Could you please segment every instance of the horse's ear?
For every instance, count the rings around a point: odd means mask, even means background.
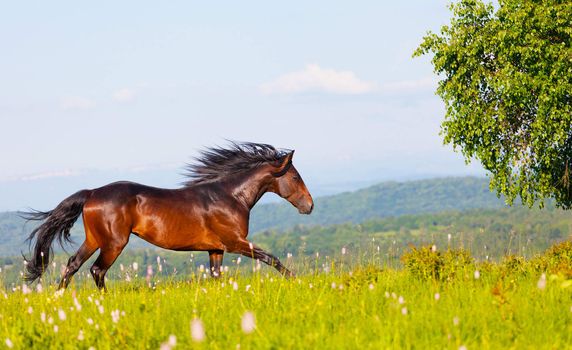
[[[293,150],[287,154],[277,161],[276,168],[276,170],[273,175],[277,177],[284,175],[287,172],[291,165],[294,152],[294,150]]]

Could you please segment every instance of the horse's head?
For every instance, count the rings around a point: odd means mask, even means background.
[[[273,165],[272,173],[273,179],[268,191],[273,192],[286,199],[303,214],[310,214],[314,207],[313,199],[300,175],[292,163],[294,151],[291,151]]]

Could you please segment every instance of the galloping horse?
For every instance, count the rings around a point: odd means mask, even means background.
[[[265,192],[273,192],[286,199],[303,214],[311,214],[314,205],[312,198],[301,177],[292,163],[293,151],[278,150],[267,144],[232,142],[228,148],[207,148],[193,164],[187,166],[189,180],[180,189],[161,189],[130,182],[117,182],[92,190],[82,190],[65,199],[53,210],[46,212],[35,211],[26,214],[26,218],[32,220],[46,220],[28,236],[30,241],[36,238],[32,256],[27,263],[26,279],[31,282],[41,277],[52,256],[52,243],[56,237],[62,245],[64,240],[70,241],[70,230],[77,218],[82,214],[86,237],[79,249],[69,260],[58,288],[66,288],[72,277],[86,260],[99,248],[100,253],[90,270],[98,288],[105,289],[105,274],[128,243],[131,233],[159,247],[181,251],[208,251],[212,277],[219,276],[224,252],[235,253],[254,258],[274,267],[285,276],[294,276],[277,258],[247,241],[250,211]]]

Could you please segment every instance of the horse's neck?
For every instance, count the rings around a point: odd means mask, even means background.
[[[269,183],[268,178],[260,174],[255,173],[253,174],[246,174],[230,180],[228,185],[232,186],[231,193],[235,198],[249,209],[251,209],[258,201],[262,196],[262,195],[268,191]]]

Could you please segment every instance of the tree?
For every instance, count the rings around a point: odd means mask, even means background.
[[[542,206],[546,198],[554,198],[557,206],[567,209],[572,208],[572,187],[570,181],[572,166],[572,55],[571,43],[572,29],[572,2],[568,0],[500,0],[496,6],[477,0],[463,0],[451,6],[452,16],[450,25],[442,27],[439,34],[429,32],[415,52],[414,56],[432,53],[432,65],[440,78],[437,93],[446,103],[446,114],[441,126],[441,133],[446,144],[452,144],[455,150],[460,149],[467,162],[477,158],[491,174],[490,188],[505,196],[510,205],[518,195],[529,207],[537,203]]]

